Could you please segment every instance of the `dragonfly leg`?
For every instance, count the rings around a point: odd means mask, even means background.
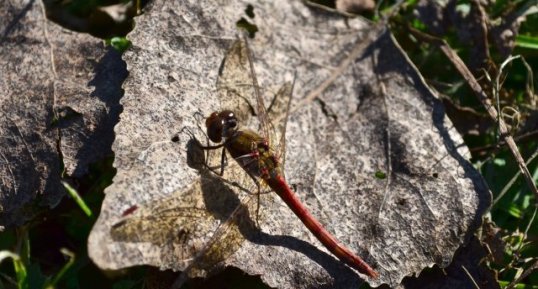
[[[204,135],[208,143],[209,143],[209,138],[205,130],[200,125],[200,124],[205,118],[201,112],[200,111],[196,111],[193,116],[196,121],[196,123],[198,130],[202,132]],[[209,149],[218,148],[218,146],[209,146],[209,144],[205,147],[201,145],[201,142],[199,142],[194,133],[187,127],[183,127],[180,131],[179,133],[183,133],[185,129],[189,135],[194,139],[199,147],[206,150]],[[175,143],[174,139],[177,139],[177,135],[172,138]],[[200,119],[196,117],[199,115]]]
[[[225,154],[225,149],[222,149],[221,160],[221,164],[218,166],[210,166],[207,162],[209,161],[208,160],[207,156],[204,165],[204,167],[214,174],[220,176],[218,177],[222,177],[223,175],[224,169],[227,165],[228,164],[227,159],[226,152]],[[220,170],[217,169],[221,168],[220,169]]]
[[[204,122],[205,117],[202,113],[201,111],[196,111],[193,116],[196,121],[196,124],[199,130],[202,131],[202,132],[206,138],[207,139],[209,139],[208,134],[207,136],[206,130],[199,124]],[[199,116],[199,118],[196,117]]]
[[[225,149],[222,149],[221,159],[221,163],[220,176],[223,176],[224,168],[227,164],[227,160],[226,156]]]
[[[227,160],[224,147],[224,143],[216,145],[211,145],[209,144],[209,140],[207,137],[207,145],[205,146],[202,145],[198,142],[196,142],[197,146],[201,149],[205,151],[207,151],[207,153],[205,157],[205,162],[204,166],[212,172],[220,176],[222,176],[223,175],[224,167],[227,166]],[[207,163],[209,158],[209,150],[221,149],[222,148],[221,162],[220,166],[217,167],[212,167]],[[215,170],[219,167],[220,167],[220,173]]]
[[[193,142],[198,148],[203,150],[206,154],[204,156],[204,166],[211,171],[220,176],[224,175],[223,174],[224,167],[227,166],[227,160],[225,156],[224,148],[224,144],[212,145],[209,144],[209,139],[206,134],[206,139],[207,145],[202,145],[200,141],[196,138],[193,132],[187,127],[183,127],[179,133],[183,133],[185,130],[189,134],[191,138],[195,142]],[[215,171],[218,168],[209,166],[207,162],[208,162],[209,150],[214,150],[223,148],[222,152],[221,163],[218,167],[221,169],[219,173]],[[175,135],[171,140],[175,142],[179,140],[179,136]],[[199,127],[200,131],[202,129]]]
[[[199,148],[200,148],[204,150],[213,150],[221,148],[225,147],[224,146],[224,144],[221,144],[212,146],[210,145],[204,146],[200,144],[198,144]]]

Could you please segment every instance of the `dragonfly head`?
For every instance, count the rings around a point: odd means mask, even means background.
[[[225,110],[220,112],[213,112],[206,120],[206,124],[207,132],[209,139],[213,142],[218,143],[222,142],[222,139],[232,136],[237,129],[237,119],[235,115],[231,110]]]

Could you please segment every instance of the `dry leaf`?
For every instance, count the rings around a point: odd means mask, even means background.
[[[402,286],[397,287],[397,289],[405,288],[414,289],[429,289],[433,288],[442,289],[469,288],[477,288],[476,283],[482,289],[501,289],[496,277],[484,262],[484,260],[489,253],[481,246],[480,241],[473,237],[467,245],[461,247],[456,253],[450,266],[444,269],[436,267],[431,270],[426,274],[421,274],[419,278],[405,278]]]
[[[121,95],[120,84],[127,75],[118,53],[106,50],[100,40],[81,34],[72,33],[46,20],[41,1],[1,1],[0,6],[0,30],[3,34],[0,39],[0,100],[2,104],[0,117],[0,226],[20,224],[31,217],[38,206],[54,206],[65,193],[60,181],[62,160],[66,175],[81,176],[86,172],[88,165],[111,153],[110,149],[113,138],[112,129],[118,118],[120,110],[118,100]]]
[[[256,216],[247,203],[234,210],[249,195],[230,184],[237,175],[229,172],[223,180],[192,165],[200,156],[196,154],[190,132],[203,142],[203,120],[195,116],[223,109],[218,91],[218,72],[224,57],[239,35],[234,25],[241,17],[252,21],[259,29],[251,43],[257,76],[267,100],[297,75],[286,133],[285,176],[306,205],[337,238],[378,270],[380,278],[367,280],[373,287],[385,283],[395,287],[406,276],[418,273],[431,265],[448,266],[456,250],[469,239],[480,222],[481,215],[490,202],[490,195],[482,179],[465,158],[468,152],[444,112],[443,108],[389,34],[360,19],[344,19],[317,12],[298,1],[266,1],[253,3],[255,18],[243,15],[248,2],[230,2],[165,1],[154,4],[138,21],[132,36],[135,47],[125,56],[130,72],[122,102],[124,108],[113,145],[117,174],[107,193],[100,216],[91,233],[88,246],[91,257],[100,268],[117,269],[139,264],[148,264],[203,275],[227,266],[237,267],[252,275],[259,275],[268,286],[283,288],[346,288],[359,285],[364,277],[346,266],[326,251],[285,205],[271,194],[262,194],[260,226],[255,226]],[[212,239],[212,231],[222,232],[219,226],[234,214],[243,216],[218,240]],[[115,229],[135,219],[146,223],[127,232]],[[235,98],[247,109],[249,100]],[[247,127],[256,128],[256,122],[247,122]],[[176,224],[189,224],[184,229]],[[195,222],[184,222],[191,217]]]

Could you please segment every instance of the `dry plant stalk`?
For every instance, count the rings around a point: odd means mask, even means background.
[[[524,177],[527,184],[533,193],[535,194],[536,200],[538,200],[538,190],[513,138],[509,133],[509,131],[503,119],[499,117],[499,114],[485,92],[469,69],[467,67],[463,61],[445,40],[421,32],[409,26],[410,31],[417,37],[422,40],[438,47],[443,52],[466,81],[493,120],[498,122],[499,130],[501,137],[507,144],[518,165],[520,170]]]

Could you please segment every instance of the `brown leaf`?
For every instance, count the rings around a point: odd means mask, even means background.
[[[469,244],[461,247],[456,253],[450,266],[442,270],[437,266],[424,272],[417,278],[406,278],[403,283],[399,288],[426,289],[442,289],[465,288],[477,288],[477,284],[480,289],[499,289],[500,287],[495,275],[483,262],[488,253],[476,238],[472,238]]]
[[[0,6],[0,30],[3,34],[0,39],[0,74],[3,80],[0,84],[0,100],[2,104],[0,115],[0,208],[0,226],[22,223],[34,214],[38,206],[54,206],[65,193],[60,181],[62,161],[67,175],[80,176],[86,172],[88,165],[111,153],[110,148],[113,139],[112,128],[118,118],[120,108],[117,101],[121,93],[120,85],[126,75],[119,54],[105,49],[100,41],[82,34],[71,33],[46,20],[41,1],[1,1]]]

